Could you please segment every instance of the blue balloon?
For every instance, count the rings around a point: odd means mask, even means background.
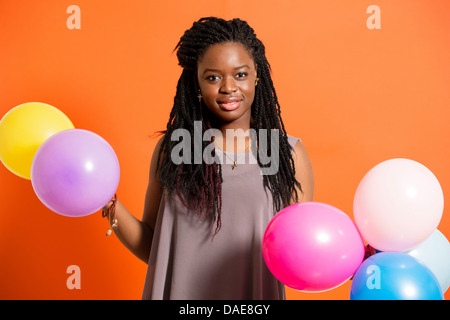
[[[351,284],[350,297],[351,300],[443,300],[444,296],[438,281],[432,272],[423,264],[410,255],[399,252],[381,252],[371,256],[363,262],[355,273]]]

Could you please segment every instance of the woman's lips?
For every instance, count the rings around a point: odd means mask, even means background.
[[[241,100],[239,99],[225,99],[227,100],[222,100],[218,101],[219,106],[223,109],[227,111],[232,111],[236,109],[240,106]]]

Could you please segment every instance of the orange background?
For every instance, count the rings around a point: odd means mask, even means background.
[[[334,205],[352,216],[353,195],[364,174],[381,161],[398,157],[413,159],[427,166],[437,177],[444,191],[444,199],[450,199],[450,175],[448,167],[450,155],[450,42],[449,1],[384,0],[368,1],[278,1],[260,0],[144,1],[32,0],[26,1],[0,0],[0,117],[15,106],[25,102],[40,101],[53,105],[65,113],[77,127],[98,133],[113,146],[121,164],[121,180],[117,194],[135,216],[141,218],[150,159],[156,140],[149,137],[154,131],[164,129],[172,105],[176,84],[181,70],[172,51],[182,34],[200,17],[213,15],[225,18],[239,17],[248,21],[265,44],[282,110],[282,116],[289,134],[302,138],[314,167],[316,182],[315,200]],[[0,165],[0,299],[140,299],[147,266],[133,256],[115,237],[106,237],[107,223],[98,213],[82,218],[63,217],[48,210],[35,196],[30,181],[18,177]],[[339,288],[316,294],[287,290],[288,299],[349,299],[349,282]],[[69,30],[66,25],[68,5],[77,4],[81,10],[81,30]],[[381,10],[381,29],[369,30],[366,25],[368,5],[377,4]],[[81,270],[81,290],[66,288],[68,265],[78,265]],[[446,209],[438,229],[450,239],[450,213]]]

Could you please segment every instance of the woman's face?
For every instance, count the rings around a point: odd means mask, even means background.
[[[245,47],[241,43],[227,42],[213,45],[207,49],[203,56],[198,62],[197,74],[199,87],[206,107],[215,115],[220,124],[224,124],[236,121],[248,126],[250,122],[251,114],[251,106],[253,102],[255,94],[256,67],[253,59]]]

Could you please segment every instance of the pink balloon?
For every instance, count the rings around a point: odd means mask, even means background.
[[[49,138],[40,146],[33,159],[31,170],[31,180],[34,191],[43,204],[53,211],[64,216],[77,217],[89,215],[99,210],[108,203],[115,193],[118,186],[120,173],[119,162],[111,146],[100,136],[90,131],[78,129],[69,129],[55,134]]]
[[[330,205],[317,202],[305,202],[291,205],[280,211],[271,221],[266,229],[263,240],[263,255],[269,269],[276,278],[287,286],[301,291],[312,292],[326,291],[341,285],[351,277],[363,261],[364,255],[364,243],[353,221],[342,211]]]
[[[378,164],[367,173],[361,181],[355,194],[353,207],[355,222],[362,236],[370,245],[379,250],[399,252],[413,248],[429,237],[437,227],[443,214],[444,199],[443,192],[438,180],[430,170],[418,162],[407,159],[391,159]]]

